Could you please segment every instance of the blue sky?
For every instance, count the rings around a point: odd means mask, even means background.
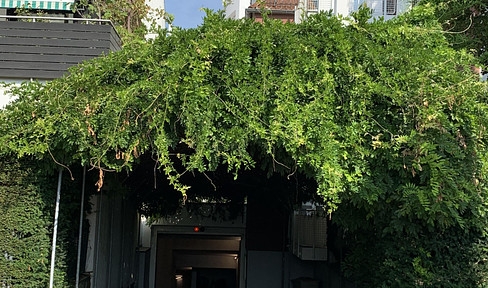
[[[203,22],[203,17],[205,16],[205,12],[199,10],[203,7],[215,10],[223,9],[222,1],[220,0],[166,0],[165,3],[166,12],[173,14],[175,18],[172,26],[178,26],[184,28],[195,28]]]

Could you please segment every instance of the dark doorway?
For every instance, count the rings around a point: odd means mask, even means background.
[[[218,269],[200,268],[196,270],[197,279],[196,282],[196,288],[237,288],[236,278],[237,274],[235,269]]]
[[[237,288],[239,276],[239,263],[240,237],[210,236],[174,235],[165,235],[163,234],[158,236],[158,240],[156,266],[156,287],[183,288]]]
[[[235,269],[228,269],[206,268],[195,268],[190,270],[177,270],[175,277],[176,284],[176,288],[237,288],[237,274]]]

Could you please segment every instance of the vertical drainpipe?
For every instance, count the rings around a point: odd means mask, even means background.
[[[54,279],[55,257],[56,244],[57,232],[58,224],[59,208],[60,198],[61,186],[62,174],[62,170],[59,170],[58,182],[57,191],[56,204],[55,208],[54,225],[53,237],[52,248],[51,262],[50,279],[50,283],[49,288],[53,288]]]
[[[84,208],[84,200],[85,188],[86,170],[86,166],[83,166],[83,172],[81,200],[80,216],[79,233],[78,241],[77,262],[76,279],[75,288],[79,288],[80,267],[81,256],[82,228],[83,224]]]

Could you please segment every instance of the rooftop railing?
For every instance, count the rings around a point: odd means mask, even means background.
[[[121,49],[121,40],[110,20],[75,18],[24,16],[10,16],[0,15],[0,79],[7,79],[52,79],[60,77],[66,73],[68,68],[86,60]]]
[[[115,27],[111,21],[107,19],[100,19],[82,18],[64,17],[42,16],[27,16],[5,15],[0,15],[0,21],[13,21],[24,22],[55,23],[68,23],[89,24],[108,25],[112,27],[116,31]]]

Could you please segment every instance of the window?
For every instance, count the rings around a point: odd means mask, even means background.
[[[361,5],[365,4],[366,5],[371,9],[373,10],[373,17],[377,17],[389,15],[389,16],[393,16],[398,14],[398,0],[354,0],[354,2],[350,2],[350,3],[354,3],[354,9],[357,11]],[[344,0],[339,0],[342,1]]]
[[[386,15],[396,15],[397,13],[397,0],[385,0],[386,4]]]
[[[307,10],[317,10],[318,8],[318,0],[308,0],[307,3],[308,5]]]

